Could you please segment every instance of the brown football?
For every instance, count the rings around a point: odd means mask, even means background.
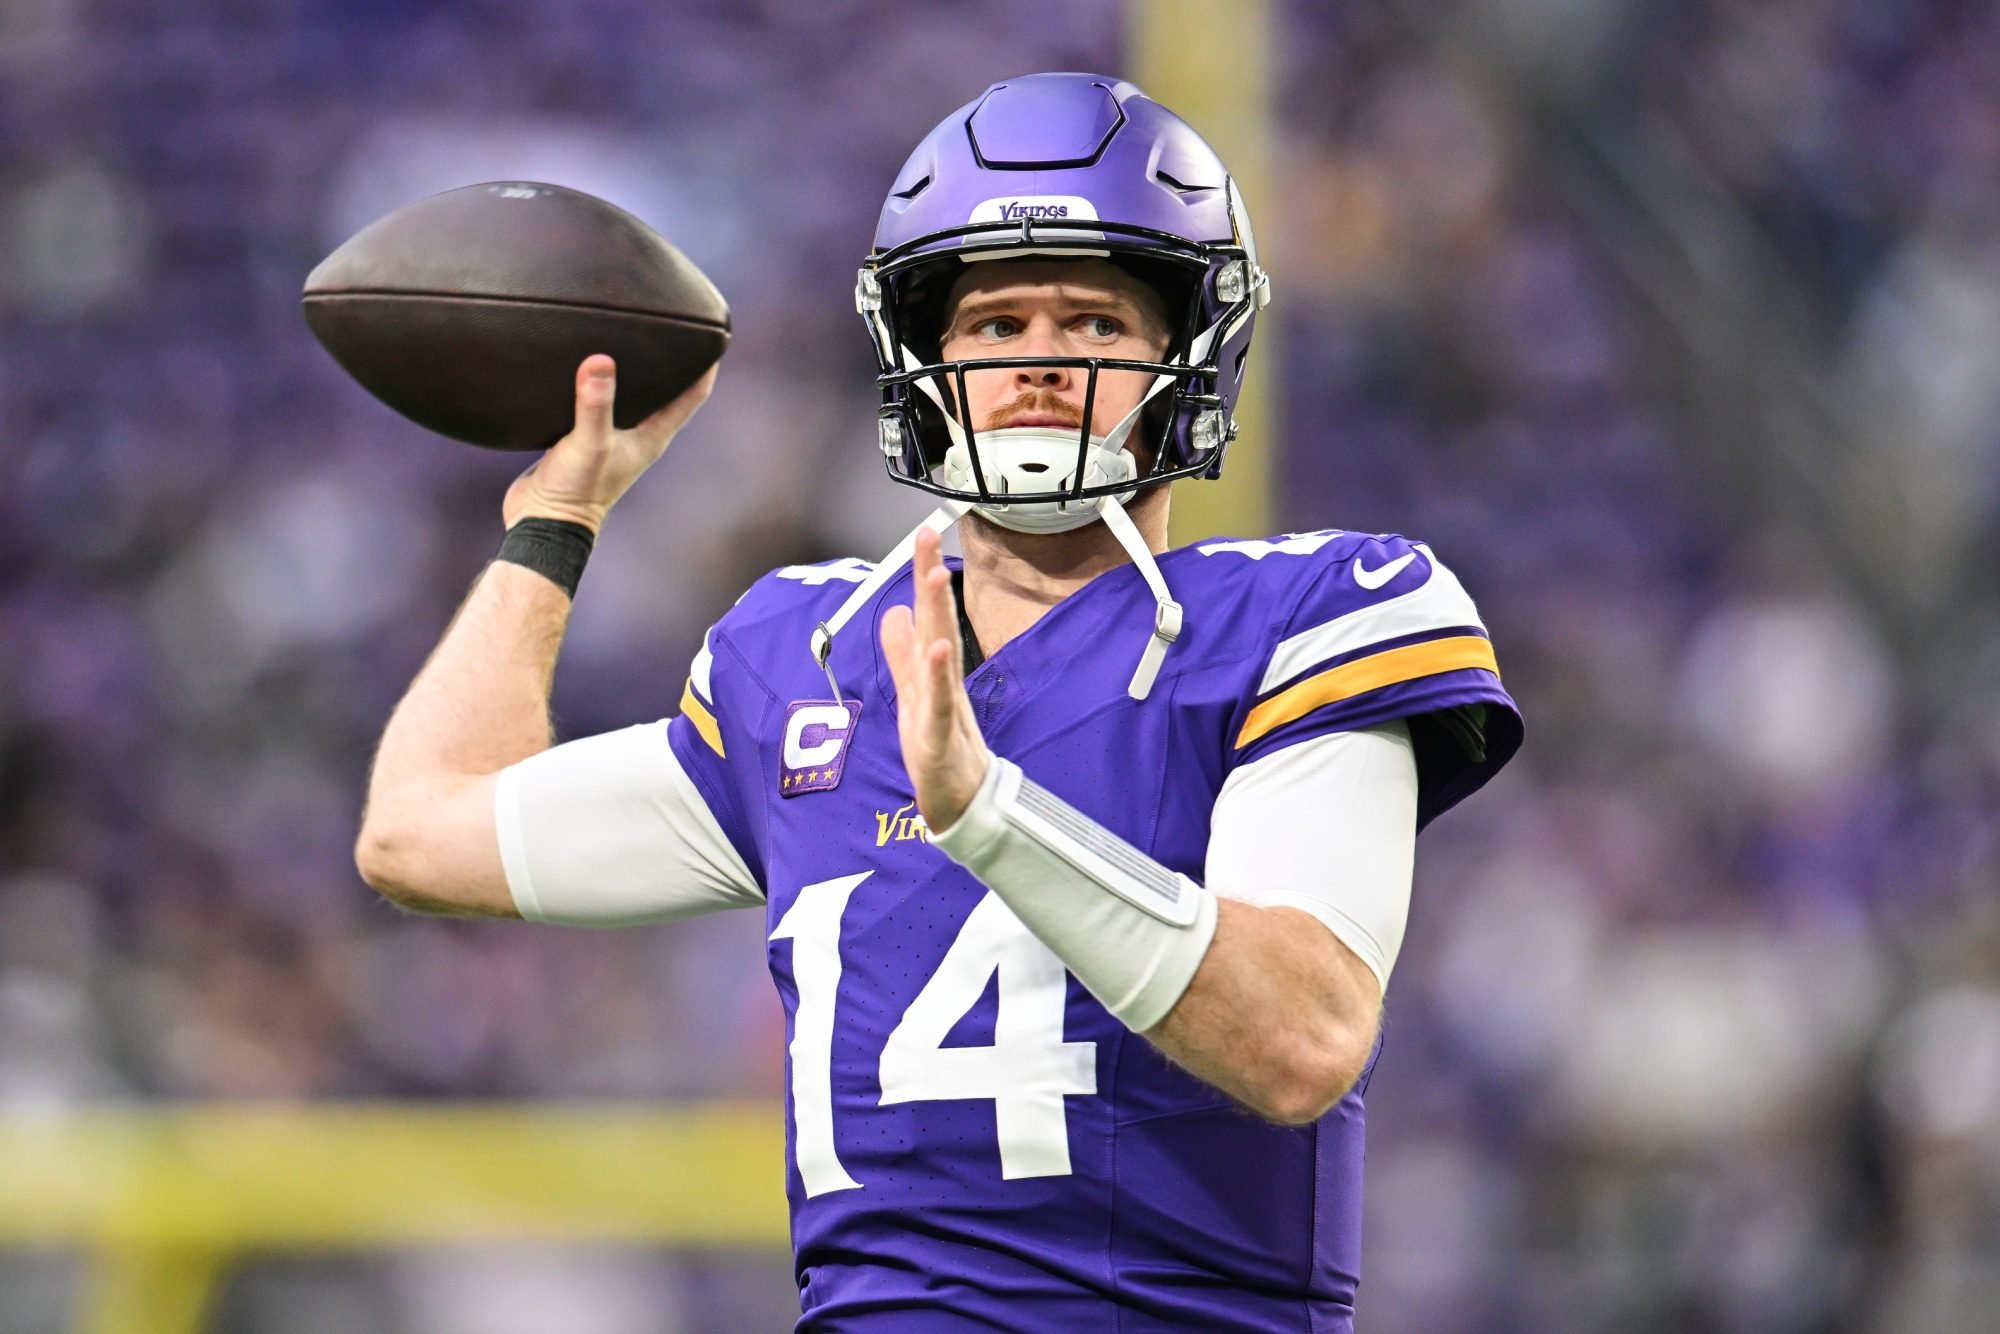
[[[320,342],[358,382],[394,410],[445,436],[494,449],[529,450],[549,447],[572,427],[575,369],[591,353],[607,353],[618,363],[615,425],[628,429],[680,394],[721,358],[730,338],[729,307],[709,279],[653,229],[604,200],[563,187],[531,182],[494,182],[455,189],[419,201],[373,222],[329,255],[307,278],[303,298],[305,318]]]

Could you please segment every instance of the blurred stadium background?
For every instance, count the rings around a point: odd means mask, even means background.
[[[1283,321],[1257,359],[1270,394],[1221,498],[1190,521],[1406,531],[1437,544],[1479,597],[1530,725],[1527,750],[1489,792],[1427,834],[1372,1110],[1363,1329],[1397,1331],[1967,1331],[1995,1328],[2000,1269],[2000,17],[1970,0],[1570,0],[916,3],[912,0],[0,0],[0,1334],[158,1331],[614,1334],[783,1328],[795,1308],[774,1184],[783,1030],[748,916],[611,935],[400,917],[357,882],[348,855],[371,740],[497,537],[497,498],[517,462],[431,439],[370,401],[313,344],[296,310],[306,269],[366,220],[425,193],[495,176],[551,179],[610,197],[660,227],[718,280],[738,327],[716,398],[609,530],[586,582],[556,693],[566,736],[670,713],[701,629],[770,564],[882,550],[922,506],[880,478],[851,280],[889,176],[922,130],[996,77],[1049,67],[1135,74],[1243,162]]]

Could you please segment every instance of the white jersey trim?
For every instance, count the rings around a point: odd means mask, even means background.
[[[1260,696],[1319,664],[1346,653],[1409,634],[1460,627],[1484,628],[1474,603],[1455,575],[1432,555],[1427,545],[1415,544],[1425,558],[1431,574],[1422,586],[1407,593],[1341,615],[1280,641],[1256,691]]]
[[[528,920],[605,927],[681,919],[729,908],[761,906],[766,896],[674,754],[664,724],[655,722],[566,743],[502,770],[496,785],[496,822],[504,870],[518,910]]]
[[[697,694],[703,702],[712,708],[715,704],[711,680],[714,660],[708,634],[704,634],[702,645],[692,662],[690,670],[690,679]]]

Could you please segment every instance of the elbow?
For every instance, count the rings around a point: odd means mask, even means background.
[[[392,903],[411,912],[460,916],[518,917],[500,859],[498,840],[490,818],[491,794],[431,789],[384,799],[373,793],[354,846],[354,862],[362,880]]]
[[[1275,1078],[1267,1082],[1251,1103],[1251,1109],[1264,1118],[1277,1124],[1292,1127],[1308,1125],[1318,1121],[1338,1104],[1352,1084],[1303,1075],[1292,1078]]]
[[[365,883],[397,906],[415,910],[424,898],[412,883],[413,877],[410,868],[413,862],[411,841],[407,833],[386,828],[379,820],[365,820],[354,849],[355,867]]]
[[[1266,1119],[1289,1127],[1314,1123],[1333,1109],[1358,1082],[1373,1048],[1373,1033],[1348,1032],[1329,1025],[1327,1030],[1300,1034],[1268,1063],[1248,1101],[1252,1110]]]

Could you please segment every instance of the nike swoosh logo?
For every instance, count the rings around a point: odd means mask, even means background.
[[[1374,590],[1379,589],[1396,576],[1415,559],[1416,553],[1410,552],[1373,570],[1368,569],[1358,557],[1353,562],[1352,571],[1356,583],[1365,589]]]

